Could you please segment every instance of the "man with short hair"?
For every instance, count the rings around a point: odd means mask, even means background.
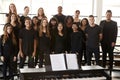
[[[63,9],[62,6],[58,6],[58,14],[54,15],[54,16],[58,21],[59,22],[63,23],[64,25],[64,21],[66,16],[64,14],[63,16],[62,9]]]
[[[101,45],[103,54],[102,58],[103,62],[102,60],[103,64],[101,65],[104,67],[106,67],[106,63],[107,59],[106,61],[107,57],[107,53],[108,53],[109,61],[109,65],[108,65],[111,70],[113,67],[113,52],[116,41],[117,35],[117,29],[118,31],[117,26],[117,22],[116,22],[112,20],[111,19],[112,15],[112,11],[111,10],[107,10],[106,13],[106,20],[102,20],[100,23],[101,28],[102,26],[103,34],[103,38],[101,42]]]

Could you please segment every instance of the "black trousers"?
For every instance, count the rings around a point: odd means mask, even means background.
[[[50,52],[51,51],[47,50],[42,51],[44,50],[40,50],[38,55],[39,61],[39,67],[42,67],[44,63],[45,56],[43,55],[50,54]]]
[[[106,67],[107,61],[108,61],[108,64],[109,68],[112,69],[113,67],[113,53],[114,47],[111,46],[111,44],[101,43],[102,51],[103,52],[102,59],[102,66],[105,67]],[[109,60],[108,60],[107,59],[107,53],[108,55]]]
[[[28,68],[34,68],[35,66],[34,58],[30,55],[28,57]],[[28,56],[24,55],[24,57],[20,57],[20,61],[19,66],[21,68],[23,68],[26,60],[26,57]]]
[[[100,59],[99,47],[92,48],[87,46],[86,49],[86,55],[87,61],[87,65],[91,65],[91,61],[93,54],[92,56],[93,52],[95,56],[96,65],[99,65],[99,57]]]
[[[9,79],[13,80],[13,75],[15,67],[16,69],[13,59],[13,57],[8,57],[10,58],[4,58],[3,67],[3,76],[4,80],[8,80]],[[7,78],[7,69],[9,74]]]

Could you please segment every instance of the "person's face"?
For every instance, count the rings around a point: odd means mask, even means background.
[[[43,15],[43,9],[41,7],[38,11],[39,15]]]
[[[16,21],[16,17],[13,13],[11,16],[11,21]]]
[[[87,22],[85,19],[83,20],[82,21],[82,25],[85,26],[86,26]]]
[[[106,18],[107,20],[111,20],[112,14],[113,13],[107,12],[106,14]]]
[[[25,20],[25,25],[27,28],[31,27],[31,20]]]
[[[58,31],[62,31],[63,29],[63,25],[61,23],[57,25],[59,26],[57,27]]]
[[[15,7],[12,3],[9,7],[12,13],[14,13]]]
[[[7,33],[10,34],[12,33],[12,26],[8,26],[7,29]]]
[[[75,16],[78,17],[79,17],[80,13],[81,12],[76,11],[78,12],[75,12]]]
[[[29,14],[29,8],[28,7],[24,9],[25,13],[28,14]]]
[[[58,7],[58,13],[62,13],[62,7]]]
[[[56,25],[57,22],[55,20],[51,20],[51,23],[53,26]]]
[[[46,27],[48,23],[47,20],[43,20],[43,24],[42,22],[43,27]]]
[[[89,17],[89,24],[94,24],[94,20],[95,22],[94,18],[95,17]]]
[[[72,21],[73,20],[69,17],[67,20],[67,23],[71,23]]]
[[[37,18],[33,18],[33,23],[36,24],[38,23],[38,19]]]
[[[77,25],[75,24],[73,24],[72,27],[73,31],[77,31],[78,29]]]

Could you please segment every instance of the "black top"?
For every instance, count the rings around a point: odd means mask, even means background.
[[[56,28],[57,26],[53,28],[50,28],[51,41],[50,47],[51,51],[55,51],[54,50],[55,45],[52,44],[55,44],[55,40]]]
[[[46,36],[46,33],[42,33],[44,34],[38,38],[38,45],[39,51],[45,52],[49,52],[50,50],[50,38]]]
[[[11,35],[9,35],[9,36],[5,43],[2,42],[3,38],[3,34],[0,39],[0,55],[5,57],[6,58],[10,58],[10,56],[17,56],[16,47],[17,46],[13,44]]]
[[[101,27],[100,27],[97,25],[93,26],[95,27],[90,27],[90,25],[86,27],[88,28],[85,29],[85,32],[88,36],[87,35],[86,46],[93,48],[99,47],[99,43],[100,39],[99,38],[99,34],[103,32],[102,31]]]
[[[66,27],[67,36],[67,40],[66,45],[67,43],[66,47],[68,48],[66,48],[68,52],[71,50],[71,37],[72,31],[73,33],[72,27]]]
[[[82,49],[85,50],[86,48],[86,38],[85,31],[81,29],[80,30],[82,34]]]
[[[82,32],[80,31],[78,32],[73,32],[71,35],[71,51],[74,52],[80,52],[82,48]]]
[[[22,39],[22,50],[25,55],[32,55],[32,53],[34,49],[34,41],[37,37],[36,32],[32,29],[28,30],[25,28],[24,28],[20,30],[19,39]]]
[[[17,44],[18,43],[19,37],[19,32],[20,30],[19,25],[17,25],[13,27],[14,34],[17,40]]]
[[[62,14],[63,15],[59,15],[57,14],[53,16],[59,21],[57,22],[62,22],[64,25],[65,19],[66,16]]]
[[[55,53],[64,53],[66,49],[66,36],[64,35],[62,36],[57,33],[55,36],[55,41],[54,39],[55,43],[53,46],[55,46],[54,49]]]
[[[118,31],[117,26],[117,22],[110,20],[112,21],[108,22],[105,20],[104,20],[100,22],[100,26],[102,27],[103,33],[103,37],[102,42],[109,43],[111,44],[111,42],[116,42],[117,34],[117,29]]]
[[[20,18],[21,26],[21,28],[25,28],[25,19],[26,17],[22,15]],[[28,16],[27,15],[27,17],[28,17]]]

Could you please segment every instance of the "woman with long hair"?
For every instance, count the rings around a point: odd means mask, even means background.
[[[66,40],[65,27],[64,28],[63,23],[59,22],[61,23],[58,23],[58,26],[57,26],[54,40],[54,45],[53,43],[54,48],[54,52],[57,53],[65,53],[66,49]]]
[[[43,20],[42,18],[41,25],[39,27],[39,36],[38,40],[39,54],[39,67],[42,67],[43,63],[44,56],[45,54],[49,54],[50,52],[50,34],[48,24],[48,20],[44,18]]]
[[[17,11],[16,7],[14,3],[11,3],[9,6],[9,11],[6,15],[6,23],[9,23],[11,14],[13,13],[17,15]],[[17,17],[19,17],[18,15]]]
[[[13,30],[13,28],[11,24],[7,23],[8,24],[5,24],[4,28],[4,32],[2,36],[1,35],[0,43],[0,47],[1,59],[3,63],[3,74],[4,80],[8,80],[7,77],[7,69],[9,69],[9,79],[15,80],[13,78],[14,68],[13,64],[17,59],[17,54],[16,50],[17,52],[16,47],[17,43],[16,40]]]
[[[41,6],[38,10],[37,15],[39,22],[39,26],[41,23],[41,21],[43,18],[47,18],[45,14],[44,10]]]
[[[54,17],[52,17],[49,22],[49,26],[51,38],[51,44],[50,49],[51,47],[51,52],[55,52],[52,50],[54,49],[54,45],[53,45],[55,41],[54,42],[55,38],[56,29],[58,25],[58,20]]]

